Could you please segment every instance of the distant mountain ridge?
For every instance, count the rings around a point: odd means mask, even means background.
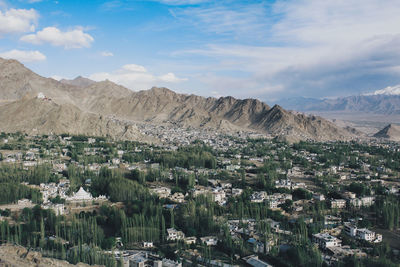
[[[57,81],[53,79],[41,77],[14,60],[6,60],[0,59],[0,99],[3,104],[0,108],[0,128],[7,131],[21,131],[30,133],[34,131],[42,133],[60,133],[64,132],[103,135],[119,138],[144,140],[135,127],[135,122],[149,122],[155,124],[173,124],[182,126],[205,127],[227,132],[232,131],[254,131],[294,141],[308,139],[319,140],[346,140],[354,137],[354,131],[341,128],[331,122],[319,117],[292,113],[277,105],[271,107],[257,99],[246,99],[242,100],[231,97],[207,98],[194,95],[178,94],[166,88],[159,88],[155,87],[149,90],[135,92],[109,81],[97,82],[81,77],[71,80]],[[36,98],[39,93],[45,95],[47,100]],[[19,118],[17,122],[9,118]]]
[[[276,101],[284,107],[291,110],[296,110],[304,112],[311,111],[317,111],[330,112],[334,111],[339,112],[353,112],[351,111],[378,114],[400,114],[400,95],[396,94],[399,89],[400,91],[400,86],[390,88],[393,90],[379,90],[370,94],[354,96],[343,97],[332,99],[299,98],[294,98],[284,99]]]
[[[89,86],[95,83],[97,83],[96,82],[87,78],[81,77],[83,76],[79,76],[72,80],[65,79],[61,79],[60,82],[66,84],[73,85],[75,86],[84,88]]]

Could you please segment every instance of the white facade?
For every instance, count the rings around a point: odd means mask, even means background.
[[[208,246],[213,246],[217,245],[218,240],[217,237],[213,236],[208,236],[206,237],[202,237],[200,238],[201,242],[207,245]]]
[[[347,222],[344,226],[344,232],[348,235],[352,237],[355,237],[357,233],[357,227],[355,225],[348,223]]]
[[[325,249],[325,248],[341,246],[341,240],[337,238],[326,233],[319,233],[313,235],[313,242],[317,243],[318,244],[320,248]]]
[[[346,207],[346,200],[342,199],[333,199],[335,200],[331,200],[331,208],[336,208],[341,209]]]
[[[264,191],[259,191],[261,192],[254,192],[250,197],[251,202],[256,203],[260,203],[264,201],[267,195],[268,194]]]
[[[322,194],[317,194],[313,195],[313,198],[318,201],[324,201],[325,200],[325,196]]]
[[[187,244],[195,244],[197,239],[195,238],[197,237],[188,237],[184,239],[184,242]]]
[[[167,229],[167,231],[168,235],[167,240],[180,240],[185,238],[185,236],[183,232],[181,231],[179,231],[173,228],[171,228]]]
[[[361,229],[357,229],[356,237],[359,239],[360,239],[371,242],[374,240],[375,240],[375,232],[369,230],[365,228]]]
[[[154,247],[153,242],[145,242],[147,241],[143,242],[143,247],[146,248],[153,248]]]
[[[351,237],[371,242],[377,243],[382,242],[382,236],[381,234],[377,234],[374,232],[365,228],[358,229],[354,224],[349,223],[345,223],[344,228],[344,232]]]

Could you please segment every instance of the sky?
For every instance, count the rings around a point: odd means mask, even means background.
[[[108,79],[136,91],[158,86],[165,86],[177,92],[217,97],[229,95],[240,98],[257,98],[270,103],[282,98],[297,97],[335,97],[361,94],[400,84],[400,1],[396,0],[218,0],[119,0],[110,1],[90,0],[0,0],[0,57],[17,59],[40,75],[57,79],[65,78],[70,79],[80,75],[98,81]]]

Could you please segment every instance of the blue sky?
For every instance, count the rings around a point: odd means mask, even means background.
[[[96,80],[108,79],[121,84],[133,90],[149,89],[153,86],[165,86],[178,92],[199,94],[205,96],[221,96],[230,95],[242,98],[255,97],[270,103],[277,99],[294,96],[317,97],[343,96],[368,92],[400,83],[400,0],[281,0],[271,1],[251,0],[247,1],[235,0],[117,0],[113,1],[41,0],[0,0],[0,57],[16,58],[40,75],[57,78],[73,78],[80,75]]]

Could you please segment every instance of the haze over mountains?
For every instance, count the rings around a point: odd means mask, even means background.
[[[304,97],[283,99],[277,102],[286,108],[291,110],[306,111],[343,112],[359,112],[377,114],[400,114],[400,85],[389,87],[367,94],[354,96],[343,97],[331,99],[326,99],[302,98]]]
[[[253,131],[296,141],[305,139],[324,140],[347,140],[355,137],[354,130],[341,128],[329,121],[317,116],[308,116],[288,111],[277,105],[271,107],[257,99],[247,99],[241,100],[231,97],[207,98],[194,95],[178,94],[166,88],[153,88],[149,90],[135,92],[109,81],[95,82],[85,78],[79,77],[74,80],[57,80],[42,77],[29,70],[17,61],[0,59],[0,97],[2,105],[0,107],[0,127],[2,131],[20,131],[32,134],[37,133],[66,133],[109,136],[116,138],[136,140],[146,140],[146,136],[142,135],[135,126],[135,122],[158,124],[172,124],[184,127],[206,127],[222,131]],[[41,93],[46,97],[37,97]]]

